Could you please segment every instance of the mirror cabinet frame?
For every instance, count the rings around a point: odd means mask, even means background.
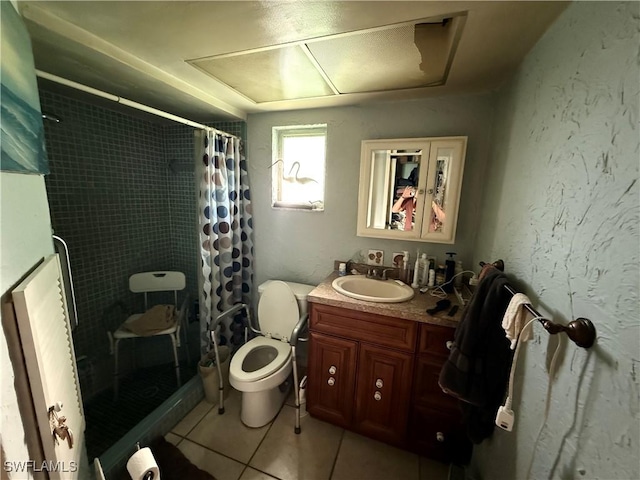
[[[455,136],[451,137],[436,137],[362,140],[358,206],[357,236],[364,237],[429,242],[434,243],[453,244],[455,239],[467,143],[467,136]],[[385,215],[391,214],[391,196],[395,187],[393,183],[397,163],[390,157],[413,156],[421,156],[418,172],[418,182],[415,192],[416,200],[413,214],[414,222],[411,230],[370,227],[373,203],[385,204]],[[436,180],[437,159],[441,150],[448,150],[451,160],[446,177],[445,202],[446,218],[440,231],[428,232],[432,214],[431,206],[436,194],[434,187]],[[374,168],[374,152],[388,151],[383,169],[379,165]],[[379,188],[382,183],[385,188]]]

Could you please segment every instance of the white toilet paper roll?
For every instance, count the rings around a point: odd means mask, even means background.
[[[135,452],[130,458],[127,463],[127,469],[130,475],[133,480],[144,480],[147,473],[150,472],[154,473],[153,480],[160,480],[159,468],[151,451],[147,446]]]

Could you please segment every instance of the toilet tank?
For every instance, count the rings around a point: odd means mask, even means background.
[[[307,299],[308,295],[316,286],[292,282],[288,282],[284,281],[291,289],[296,297],[300,312],[301,317],[304,314],[308,313],[308,304]],[[264,290],[273,280],[268,280],[259,285],[258,290],[259,296],[261,296]]]

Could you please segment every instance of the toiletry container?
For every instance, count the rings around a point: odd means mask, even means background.
[[[429,263],[426,253],[423,253],[420,258],[420,265],[419,282],[420,286],[425,286],[428,282],[428,277]]]
[[[413,288],[419,288],[420,284],[419,282],[420,278],[419,279],[420,271],[420,257],[418,256],[415,263],[413,275],[413,280],[411,284],[412,289]]]
[[[462,286],[463,274],[462,276],[463,268],[461,260],[456,262],[455,271],[454,284],[456,288],[460,288]]]
[[[445,292],[449,293],[453,292],[453,286],[454,286],[452,281],[455,273],[455,269],[456,263],[453,257],[457,254],[454,252],[447,252],[448,258],[445,263],[446,264],[445,277],[445,284],[444,288]]]
[[[436,276],[435,271],[432,267],[429,271],[428,284],[429,287],[433,287],[435,284],[435,278]]]
[[[346,269],[346,263],[340,263],[339,266],[339,276],[344,276],[347,274]]]
[[[409,252],[407,251],[403,251],[403,259],[402,272],[400,276],[400,280],[407,284],[411,283],[409,264]]]

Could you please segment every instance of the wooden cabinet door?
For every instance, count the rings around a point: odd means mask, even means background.
[[[310,335],[307,394],[307,410],[313,416],[343,427],[351,427],[353,413],[357,352],[358,346],[357,342],[311,332]]]
[[[439,385],[439,378],[443,363],[443,361],[440,357],[425,355],[419,355],[416,360],[413,387],[414,395],[414,403],[422,405],[449,411],[455,414],[459,412],[459,402],[456,398],[445,393]]]
[[[354,428],[365,435],[385,441],[400,444],[404,443],[410,400],[413,356],[409,354],[362,343],[360,347],[358,363],[359,369],[357,382],[356,407]]]

